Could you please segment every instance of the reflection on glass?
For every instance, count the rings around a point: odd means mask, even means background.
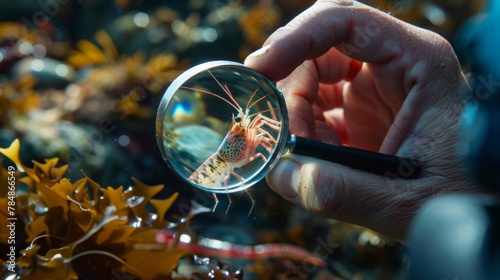
[[[199,65],[185,72],[175,80],[167,90],[160,104],[157,119],[157,135],[162,155],[175,172],[195,186],[211,192],[235,192],[249,187],[264,177],[284,150],[288,135],[288,124],[286,118],[286,110],[282,96],[272,83],[258,73],[237,63],[224,61],[217,61]]]

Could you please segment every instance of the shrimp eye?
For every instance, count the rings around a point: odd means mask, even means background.
[[[238,117],[234,118],[234,120],[236,123],[240,123],[242,119],[240,118],[242,117]]]

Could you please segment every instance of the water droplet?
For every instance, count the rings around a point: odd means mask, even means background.
[[[140,228],[142,225],[142,219],[138,218],[136,219],[138,220],[133,221],[131,224],[132,227],[136,228]]]
[[[144,201],[144,197],[140,196],[132,196],[126,200],[128,207],[134,207],[140,204]]]

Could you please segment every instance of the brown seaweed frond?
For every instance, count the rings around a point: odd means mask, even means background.
[[[270,0],[261,0],[245,13],[239,20],[247,42],[254,47],[260,47],[269,34],[274,31],[279,24],[282,16],[280,10],[274,2]]]
[[[79,40],[76,46],[76,50],[72,51],[68,57],[67,60],[68,63],[77,69],[79,68],[108,63],[118,60],[118,52],[115,45],[112,40],[106,32],[102,30],[98,30],[95,36],[96,40],[99,44],[99,46],[87,40]]]
[[[0,43],[4,43],[6,41],[12,41],[21,40],[31,42],[35,42],[39,40],[37,33],[28,28],[24,25],[20,23],[10,22],[0,22]]]
[[[14,199],[5,192],[0,193],[0,219],[5,225],[9,218],[16,218],[19,237],[16,244],[17,262],[11,268],[15,270],[18,277],[30,279],[76,279],[81,278],[82,273],[103,277],[103,273],[112,278],[114,274],[126,274],[143,279],[151,279],[157,277],[169,277],[183,255],[189,252],[179,248],[146,251],[134,250],[134,245],[155,242],[155,236],[159,230],[173,225],[163,218],[177,197],[177,192],[167,199],[153,199],[155,195],[163,189],[164,185],[148,186],[133,177],[133,185],[126,189],[122,186],[116,188],[110,187],[105,188],[86,176],[72,183],[65,175],[68,165],[60,165],[57,158],[47,159],[44,163],[33,161],[34,166],[30,168],[22,163],[19,156],[20,144],[16,139],[8,148],[0,148],[0,153],[13,162],[16,170],[15,174],[17,191]],[[9,243],[7,228],[2,226],[0,234],[0,242],[4,247]],[[4,211],[8,208],[10,198],[15,200],[15,214]],[[6,182],[9,174],[2,166],[0,174],[1,179]],[[3,273],[7,272],[10,264],[2,260]],[[93,272],[84,268],[93,267],[97,269]]]
[[[16,80],[5,83],[0,83],[0,127],[8,126],[13,119],[25,115],[31,110],[38,107],[40,104],[40,99],[37,92],[33,89],[36,82],[33,76],[29,75],[25,75]]]

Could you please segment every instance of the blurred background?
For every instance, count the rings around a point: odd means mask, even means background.
[[[165,188],[158,197],[167,197],[176,191],[180,193],[177,203],[186,203],[193,199],[210,208],[212,196],[194,189],[173,174],[161,157],[156,142],[154,121],[158,104],[168,84],[184,70],[201,62],[220,59],[242,61],[250,53],[259,48],[268,36],[314,2],[310,0],[187,0],[183,1],[135,0],[98,1],[94,0],[0,0],[0,147],[6,147],[17,137],[22,143],[21,156],[24,164],[58,156],[61,163],[68,164],[67,177],[76,180],[85,174],[103,186],[130,186],[132,176],[149,185],[165,184]],[[221,210],[192,220],[192,226],[199,234],[242,244],[269,242],[291,243],[319,253],[329,259],[329,268],[323,270],[277,262],[239,262],[231,265],[259,278],[308,279],[344,278],[349,279],[403,279],[407,263],[403,246],[391,239],[360,227],[324,219],[296,208],[270,191],[264,181],[249,190],[256,201],[256,207],[248,218],[250,202],[244,194],[232,195],[235,202],[227,215]],[[486,1],[446,0],[373,0],[364,2],[415,25],[435,31],[453,43],[460,27],[484,8]],[[183,214],[183,209],[174,207],[168,215]],[[221,195],[221,205],[227,203]]]

